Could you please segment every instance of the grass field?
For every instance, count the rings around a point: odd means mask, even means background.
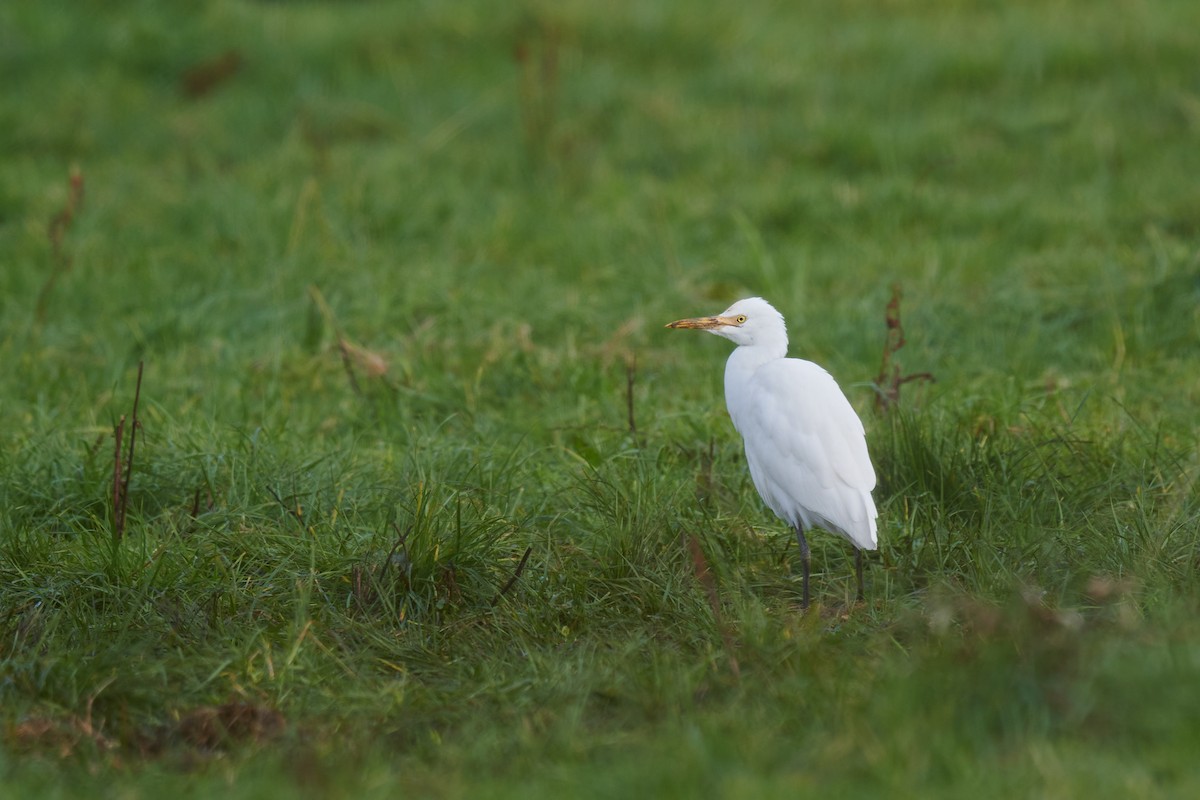
[[[0,797],[805,797],[1200,797],[1200,5],[1186,0],[1091,2],[538,3],[6,2],[0,5],[0,608]],[[758,293],[789,317],[793,353],[830,368],[864,418],[877,472],[881,549],[868,560],[866,603],[854,606],[851,549],[830,535],[813,533],[815,608],[801,614],[795,542],[757,498],[720,394],[727,342],[661,327]],[[891,412],[874,408],[893,284],[902,290],[901,374],[930,372],[937,381],[905,383]],[[114,502],[115,428],[123,419],[126,493]]]

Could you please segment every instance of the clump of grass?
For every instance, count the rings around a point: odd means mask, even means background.
[[[996,795],[1195,795],[1200,498],[1196,488],[1196,228],[1193,3],[1140,4],[1110,14],[1076,2],[983,7],[937,2],[863,12],[852,4],[740,5],[707,15],[674,0],[625,8],[498,9],[492,4],[176,6],[90,8],[87,26],[56,4],[0,4],[10,80],[0,98],[0,253],[0,699],[0,781],[13,794],[395,795],[653,796],[952,795],[989,790]],[[887,415],[864,415],[879,479],[881,549],[868,566],[866,603],[853,604],[847,549],[832,537],[813,536],[814,613],[798,612],[793,538],[761,506],[721,403],[720,348],[657,338],[658,321],[755,293],[787,309],[795,352],[829,366],[860,410],[887,395]],[[107,445],[140,361],[148,364],[134,467]],[[879,317],[892,285],[904,286],[904,316]],[[912,370],[934,373],[938,383],[900,391]]]
[[[884,557],[902,572],[917,576],[972,576],[971,585],[984,578],[1002,589],[1016,580],[1042,580],[1055,574],[1062,590],[1076,590],[1094,569],[1119,576],[1147,571],[1174,581],[1191,572],[1185,552],[1191,545],[1179,538],[1179,520],[1194,518],[1196,502],[1183,499],[1194,479],[1185,454],[1165,447],[1160,433],[1137,428],[1119,437],[1093,438],[1067,424],[1026,419],[1024,426],[979,426],[976,421],[932,411],[894,415],[884,427],[885,437],[875,447],[882,494],[888,498],[894,540]]]

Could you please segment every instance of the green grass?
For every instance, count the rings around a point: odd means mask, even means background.
[[[1182,0],[1151,3],[633,3],[15,3],[0,4],[0,600],[0,796],[629,797],[963,796],[1188,797],[1200,792],[1200,425],[1200,72],[1200,6]],[[863,415],[878,474],[881,550],[869,560],[867,603],[853,607],[850,549],[826,534],[812,535],[817,609],[800,614],[793,540],[756,498],[720,394],[726,343],[661,327],[752,293],[767,296],[789,317],[793,352],[829,367]],[[904,371],[934,373],[936,384],[905,384],[897,412],[872,412],[891,284],[903,287]],[[145,365],[125,536],[114,538],[112,427],[132,406],[138,362]],[[232,50],[241,68],[189,97],[184,77]],[[71,171],[83,176],[83,197],[56,250],[47,229],[68,202]],[[720,599],[717,616],[686,544],[699,542]],[[629,365],[637,432],[627,421]]]

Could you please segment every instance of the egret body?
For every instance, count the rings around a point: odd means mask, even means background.
[[[815,526],[844,537],[856,548],[857,598],[863,597],[862,551],[877,549],[876,509],[871,494],[877,480],[867,450],[863,424],[830,373],[813,362],[786,357],[788,341],[784,317],[761,297],[739,300],[718,316],[684,319],[669,323],[668,328],[704,330],[730,340],[738,345],[727,361],[724,383],[727,408],[736,429],[743,437],[746,456],[753,483],[767,506],[796,531],[803,569],[803,608],[809,605],[810,554],[805,532]]]

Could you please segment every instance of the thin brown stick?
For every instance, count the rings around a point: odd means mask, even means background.
[[[409,531],[402,532],[396,524],[392,522],[392,528],[396,532],[397,536],[396,540],[383,562],[381,563],[377,580],[382,582],[386,571],[391,565],[394,557],[398,550],[403,554],[404,562],[406,569],[405,576],[406,584],[408,580],[407,565],[410,563],[406,547],[406,542]]]
[[[512,589],[521,575],[532,552],[532,547],[530,546],[525,551],[513,575],[504,585],[493,598],[490,605],[494,607],[503,596]]]
[[[362,392],[356,377],[353,366],[353,362],[348,343],[339,333],[337,339],[338,348],[342,358],[343,365],[353,391],[357,396],[362,396]]]
[[[519,101],[527,151],[531,157],[547,157],[556,118],[556,104],[560,75],[559,62],[560,34],[557,27],[540,20],[534,22],[514,43],[513,57],[520,71],[519,84]]]
[[[203,511],[211,511],[215,503],[211,490],[207,485],[199,486],[195,489],[190,514],[191,518],[196,518],[201,512],[201,491],[203,488],[205,502]]]
[[[720,607],[718,588],[698,539],[694,534],[686,534],[685,538],[696,577],[706,591],[715,622],[722,639],[731,672],[736,680],[740,680],[740,666],[736,657],[732,633],[723,620]]]
[[[891,298],[885,308],[885,319],[886,331],[880,370],[876,383],[879,388],[875,403],[877,411],[885,411],[898,400],[898,393],[892,382],[893,378],[898,376],[898,368],[894,368],[891,363],[894,354],[905,345],[905,340],[900,319],[900,288],[898,284],[893,284]]]
[[[327,324],[333,331],[344,369],[353,392],[360,397],[364,395],[355,371],[356,361],[368,377],[382,378],[388,370],[388,365],[385,359],[377,353],[357,345],[346,336],[324,296],[316,286],[309,286],[309,295]]]
[[[935,382],[936,379],[932,372],[921,372],[905,375],[897,380],[897,386],[912,381],[922,381]]]
[[[63,237],[72,224],[76,213],[81,206],[83,198],[84,182],[82,174],[75,170],[70,177],[70,185],[68,197],[62,210],[51,219],[48,228],[48,237],[57,260],[62,258],[61,250]]]
[[[126,417],[122,415],[114,430],[114,438],[115,442],[114,451],[112,503],[113,513],[113,531],[114,539],[119,539],[123,534],[123,526],[122,511],[123,507],[121,474],[122,470],[122,462],[121,453],[124,437],[124,429]]]
[[[72,263],[71,257],[63,252],[63,240],[83,202],[84,182],[82,174],[76,170],[70,175],[70,185],[68,197],[61,211],[51,218],[47,231],[47,237],[51,245],[53,260],[50,274],[40,289],[35,302],[35,319],[40,323],[44,321],[49,297],[59,278],[70,270]]]
[[[232,49],[215,58],[195,64],[184,73],[180,82],[182,92],[190,98],[195,99],[205,96],[230,79],[239,71],[243,63],[243,57],[239,51]]]
[[[453,562],[442,567],[442,575],[445,581],[447,602],[458,603],[461,599],[461,590],[457,582],[457,569]]]
[[[715,491],[715,485],[713,475],[713,468],[715,460],[715,439],[710,436],[707,451],[701,455],[700,473],[698,478],[702,495],[702,500],[706,503],[711,502]]]
[[[144,362],[139,361],[130,429],[130,437],[125,477],[122,486],[121,528],[123,533],[126,514],[128,491],[133,469],[135,448],[137,432],[142,425],[138,416],[138,410],[143,373]]]
[[[922,372],[901,376],[900,365],[893,363],[893,357],[906,343],[900,312],[901,290],[899,284],[893,284],[891,298],[885,308],[886,333],[880,371],[876,381],[876,390],[875,407],[877,412],[885,413],[899,403],[901,385],[913,381],[924,381],[935,382],[935,378],[931,372]]]
[[[637,429],[635,417],[635,407],[634,392],[637,366],[636,361],[636,355],[630,354],[626,359],[626,399],[628,426],[630,434],[636,439],[637,435]]]
[[[296,520],[300,526],[302,530],[307,530],[306,524],[301,512],[288,506],[280,495],[276,492],[274,488],[269,485],[265,487],[269,494],[276,500],[278,504]]]

